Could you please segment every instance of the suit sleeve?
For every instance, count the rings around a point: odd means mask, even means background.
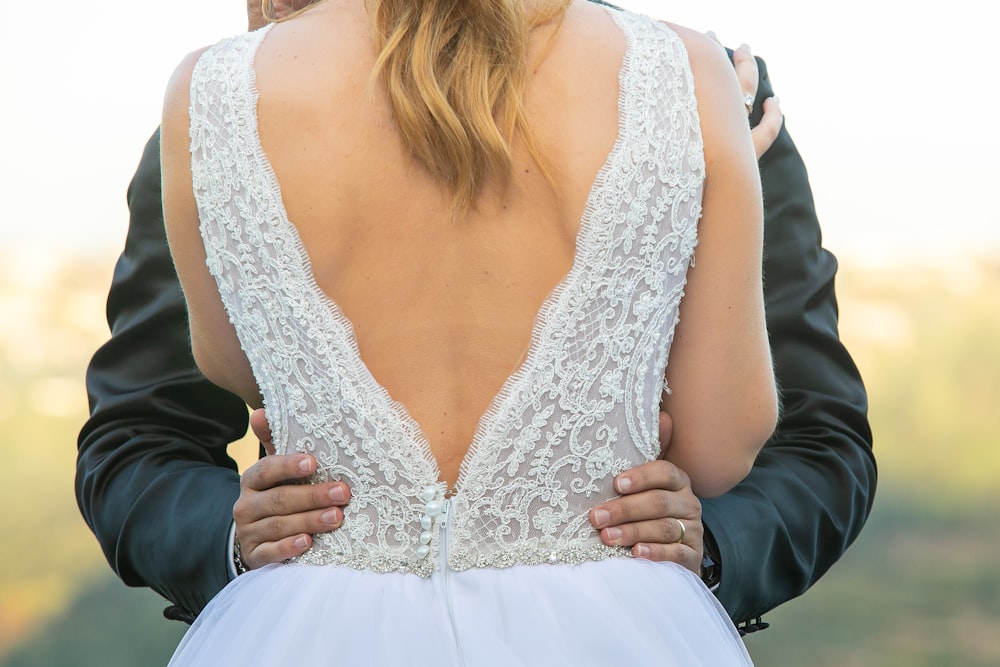
[[[807,590],[843,553],[860,532],[870,512],[877,478],[867,413],[867,394],[855,365],[839,339],[837,304],[834,289],[837,260],[821,246],[821,236],[805,166],[785,128],[760,162],[765,208],[764,255],[765,311],[783,407],[778,429],[759,455],[749,476],[728,494],[703,501],[703,522],[717,544],[723,573],[717,595],[736,622],[752,619]],[[757,60],[762,74],[752,122],[759,122],[763,100],[773,94],[764,62]]]
[[[109,564],[127,585],[148,587],[195,614],[230,580],[226,556],[233,505],[239,495],[239,478],[235,464],[226,454],[227,445],[247,432],[247,406],[238,398],[208,382],[195,367],[190,348],[186,308],[165,239],[160,190],[159,135],[157,131],[147,145],[128,194],[130,224],[125,248],[116,266],[106,311],[112,337],[95,354],[86,373],[91,415],[79,435],[75,492],[82,514],[97,537]]]

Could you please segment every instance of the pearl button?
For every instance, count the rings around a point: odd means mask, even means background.
[[[432,500],[437,496],[438,492],[437,488],[432,486],[427,486],[422,489],[421,493],[421,497],[424,502],[428,502]]]
[[[426,545],[430,543],[433,534],[429,531],[423,531],[420,535],[419,540],[422,545]]]
[[[425,504],[425,509],[428,515],[432,517],[437,517],[442,513],[443,509],[443,503],[438,500],[431,500]]]
[[[427,557],[430,552],[430,547],[426,545],[420,545],[416,550],[418,558],[423,559]]]
[[[422,516],[420,521],[422,529],[425,531],[429,531],[433,524],[433,519],[431,516],[424,514],[426,515]]]

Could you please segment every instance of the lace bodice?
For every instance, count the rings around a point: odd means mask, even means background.
[[[682,41],[662,23],[624,12],[611,12],[628,40],[620,76],[619,135],[592,187],[582,219],[572,268],[544,303],[535,321],[529,353],[519,370],[507,380],[479,424],[449,500],[427,441],[414,420],[375,380],[361,360],[350,321],[318,287],[297,231],[286,215],[276,177],[262,149],[257,131],[254,53],[270,28],[223,41],[201,56],[191,82],[191,146],[193,181],[209,268],[255,374],[279,452],[308,451],[319,461],[314,481],[342,479],[353,489],[342,529],[317,536],[301,562],[430,575],[445,556],[451,569],[592,560],[629,553],[603,544],[587,519],[589,508],[614,496],[613,476],[658,456],[657,411],[687,269],[693,257],[704,176],[704,158],[691,74]]]

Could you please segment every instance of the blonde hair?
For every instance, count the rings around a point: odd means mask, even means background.
[[[491,176],[505,187],[512,173],[512,143],[518,137],[550,185],[555,186],[530,133],[522,101],[527,66],[527,47],[530,31],[553,20],[561,21],[570,0],[536,0],[539,7],[530,18],[525,12],[525,0],[366,0],[372,20],[375,48],[378,54],[372,74],[372,83],[383,82],[404,148],[436,179],[450,190],[455,211],[468,211]],[[274,16],[272,0],[261,0],[261,12],[267,22],[280,22],[301,14],[322,1],[314,0],[280,17]]]
[[[470,209],[488,179],[495,178],[503,185],[508,184],[512,170],[512,142],[518,136],[547,179],[552,182],[535,146],[527,124],[522,99],[527,67],[527,45],[530,30],[552,19],[562,17],[570,0],[559,0],[530,18],[525,14],[524,0],[369,0],[377,57],[372,77],[383,82],[404,147],[439,181],[451,191],[455,210]]]

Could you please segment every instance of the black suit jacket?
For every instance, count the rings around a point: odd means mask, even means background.
[[[112,336],[93,358],[86,376],[92,414],[79,435],[76,489],[78,503],[112,567],[128,585],[149,587],[195,614],[229,581],[227,550],[232,507],[239,494],[238,475],[225,447],[247,431],[247,410],[241,400],[208,382],[196,369],[190,351],[186,309],[166,243],[161,208],[158,133],[148,143],[127,197],[131,216],[126,246],[115,270],[107,311]],[[736,622],[752,618],[803,592],[836,561],[861,530],[870,510],[876,482],[864,386],[852,361],[838,339],[834,289],[835,259],[820,246],[820,232],[803,162],[784,129],[760,163],[765,199],[765,291],[767,318],[785,410],[776,434],[764,449],[748,478],[729,494],[704,502],[704,522],[717,544],[722,566],[721,600]],[[762,62],[757,107],[773,92]]]
[[[721,554],[722,578],[717,594],[731,616],[738,621],[754,618],[805,591],[834,564],[858,535],[871,511],[876,485],[876,469],[867,414],[867,396],[860,375],[838,336],[838,310],[834,287],[837,261],[821,244],[821,233],[804,162],[784,126],[775,142],[759,161],[765,209],[763,274],[766,317],[783,409],[776,432],[758,455],[750,475],[731,492],[703,502],[703,520]],[[774,94],[764,62],[758,58],[760,84],[750,124],[759,123],[764,99]]]

